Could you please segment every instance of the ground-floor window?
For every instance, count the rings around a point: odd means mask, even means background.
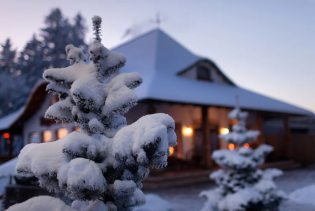
[[[29,143],[40,143],[39,136],[37,132],[31,132],[29,135]]]
[[[53,141],[52,140],[52,132],[49,130],[45,130],[47,131],[43,131],[43,142],[45,143]]]
[[[21,149],[23,148],[23,136],[20,134],[12,134],[7,132],[2,134],[1,133],[0,142],[0,155],[4,156],[8,155],[12,156],[11,155],[15,156],[19,154]]]
[[[57,130],[57,140],[58,140],[64,137],[68,134],[68,132],[67,128],[61,128]]]
[[[12,155],[17,156],[20,152],[23,147],[23,136],[20,134],[13,134],[12,147]]]
[[[1,155],[8,155],[9,153],[10,136],[10,134],[8,133],[3,133],[1,136],[1,146],[0,144]]]

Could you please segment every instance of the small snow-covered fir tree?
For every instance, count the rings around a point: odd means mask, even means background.
[[[144,116],[131,125],[127,125],[124,115],[129,109],[137,104],[137,97],[133,90],[142,83],[142,77],[137,73],[120,73],[119,69],[125,65],[126,59],[124,55],[109,50],[102,45],[100,35],[102,18],[96,16],[92,18],[95,39],[89,49],[91,64],[87,65],[82,50],[71,45],[66,46],[67,58],[72,65],[66,68],[54,69],[49,69],[44,72],[43,76],[49,83],[47,90],[59,96],[60,101],[50,106],[45,115],[48,118],[63,122],[76,123],[80,128],[80,132],[73,132],[56,142],[37,144],[29,144],[22,149],[17,166],[17,172],[21,174],[33,175],[39,179],[40,185],[51,191],[62,192],[73,200],[72,207],[67,207],[59,200],[44,198],[35,198],[22,204],[13,206],[8,210],[28,210],[30,204],[32,210],[40,210],[46,202],[45,207],[54,206],[62,207],[66,210],[95,211],[131,211],[133,207],[145,204],[145,199],[141,189],[143,180],[148,176],[150,167],[163,167],[167,165],[167,157],[169,153],[169,146],[176,146],[175,122],[168,114],[156,114]]]
[[[248,143],[254,140],[259,136],[260,132],[253,130],[247,130],[245,121],[248,114],[247,112],[242,112],[238,106],[228,114],[229,119],[233,119],[237,120],[237,124],[233,125],[232,130],[230,133],[223,135],[219,135],[219,137],[229,144],[233,144],[236,148],[232,150],[223,149],[214,151],[212,158],[223,168],[211,174],[210,177],[212,179],[217,183],[218,187],[212,190],[200,192],[200,196],[205,197],[207,200],[202,210],[203,211],[277,211],[280,203],[285,198],[285,194],[277,189],[273,179],[281,175],[283,171],[276,169],[268,169],[263,171],[256,167],[264,163],[264,157],[273,150],[272,146],[264,144],[260,145],[257,149],[251,149]]]

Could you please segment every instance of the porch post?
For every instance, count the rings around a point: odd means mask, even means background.
[[[258,137],[258,145],[260,145],[264,143],[263,136],[263,121],[262,114],[259,112],[257,112],[256,115],[256,125],[257,131],[258,129],[261,133]]]
[[[283,120],[284,122],[284,151],[283,155],[287,158],[291,158],[291,149],[290,144],[291,146],[290,139],[290,132],[289,117],[287,116],[285,116]]]
[[[203,150],[205,165],[206,168],[211,168],[211,164],[212,162],[211,157],[210,140],[210,127],[208,119],[208,107],[206,106],[202,106],[202,125],[203,143]]]
[[[12,154],[13,147],[12,144],[13,146],[13,131],[9,130],[8,132],[10,135],[9,140],[9,144],[8,153],[9,151],[8,155],[10,158],[11,160],[12,157],[13,152]]]

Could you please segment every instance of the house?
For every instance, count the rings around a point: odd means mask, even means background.
[[[178,144],[175,148],[171,148],[172,157],[194,167],[203,168],[210,168],[214,165],[211,159],[211,152],[217,149],[230,147],[217,138],[219,133],[227,133],[235,122],[228,120],[227,115],[235,105],[235,96],[238,96],[240,107],[249,113],[247,124],[248,128],[260,130],[262,135],[255,142],[251,143],[252,147],[256,147],[262,143],[266,143],[274,146],[275,150],[270,157],[269,161],[294,159],[291,146],[300,140],[292,140],[290,132],[290,119],[297,117],[304,117],[315,116],[312,112],[281,101],[264,96],[243,88],[234,83],[212,60],[194,54],[180,44],[160,29],[156,29],[111,50],[122,53],[127,57],[127,63],[121,72],[138,72],[143,78],[143,84],[135,90],[139,98],[138,105],[130,110],[126,116],[128,124],[133,123],[143,115],[155,113],[166,113],[172,116],[176,123],[176,131],[178,139]],[[22,145],[34,142],[47,142],[57,140],[73,130],[79,130],[74,124],[58,124],[44,118],[45,111],[53,103],[57,101],[56,97],[46,92],[45,88],[47,83],[40,80],[33,90],[25,106],[11,115],[0,120],[1,146],[1,157],[2,161],[15,157]],[[264,133],[264,127],[272,131],[272,125],[267,122],[277,120],[284,130],[275,130],[271,133]],[[17,136],[19,141],[19,145],[15,144]]]

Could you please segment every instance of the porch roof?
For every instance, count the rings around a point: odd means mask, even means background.
[[[14,112],[0,119],[0,131],[3,130],[5,130],[11,127],[20,116],[23,112],[25,107],[21,107],[21,108]]]

